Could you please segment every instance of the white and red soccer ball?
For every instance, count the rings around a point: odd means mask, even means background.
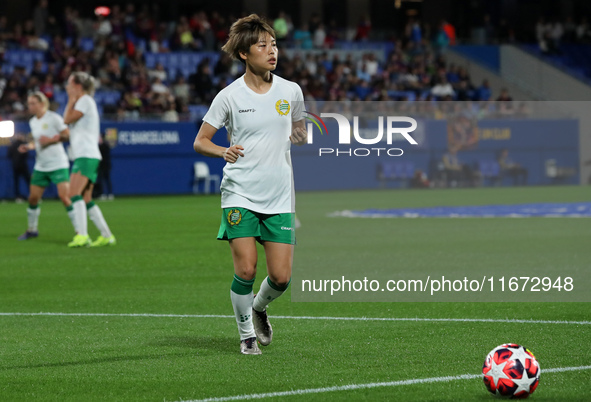
[[[529,350],[522,346],[517,344],[503,344],[492,350],[487,356],[483,366],[484,384],[490,392],[496,395],[521,399],[526,398],[535,391],[539,383],[540,373],[540,367],[535,357]]]

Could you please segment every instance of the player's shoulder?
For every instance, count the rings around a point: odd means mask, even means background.
[[[95,100],[92,95],[86,94],[83,95],[83,96],[78,99],[77,103],[79,102],[83,104],[97,105],[96,104]]]
[[[216,98],[225,99],[231,98],[231,97],[234,92],[243,88],[242,80],[242,76],[231,83],[221,90],[220,90],[216,96]]]
[[[277,85],[283,86],[297,92],[301,92],[301,88],[300,87],[296,82],[290,81],[277,75],[274,75],[274,79],[278,80],[276,81]]]

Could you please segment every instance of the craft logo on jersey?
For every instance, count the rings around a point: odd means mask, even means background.
[[[232,209],[228,212],[227,219],[228,223],[232,226],[236,225],[240,223],[242,219],[242,216],[240,210],[236,209]]]
[[[281,99],[276,102],[275,107],[278,113],[282,116],[287,116],[290,111],[290,105],[288,101],[284,99]]]

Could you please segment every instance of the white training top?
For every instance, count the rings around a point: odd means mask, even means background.
[[[100,125],[98,109],[94,100],[91,96],[85,94],[75,103],[74,110],[80,111],[84,115],[78,120],[70,125],[70,142],[74,159],[85,158],[102,159],[100,152],[98,143],[100,134]]]
[[[295,212],[295,202],[290,151],[291,143],[289,138],[292,130],[292,121],[302,121],[304,108],[302,91],[297,84],[273,75],[271,88],[264,94],[259,94],[248,88],[242,76],[217,94],[203,120],[218,129],[225,125],[230,136],[231,145],[243,145],[244,157],[239,157],[235,164],[226,163],[221,184],[222,208],[241,207],[260,213],[270,214]]]
[[[40,145],[39,140],[42,136],[48,137],[52,137],[64,130],[68,128],[60,115],[52,111],[47,110],[41,118],[34,117],[30,119],[29,123],[34,141],[36,153],[36,160],[34,169],[43,172],[49,172],[61,169],[70,169],[69,161],[62,143],[61,142],[49,145],[44,148]]]

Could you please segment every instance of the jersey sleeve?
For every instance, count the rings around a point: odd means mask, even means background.
[[[229,109],[227,100],[225,94],[219,93],[214,99],[209,109],[203,118],[203,121],[206,122],[217,129],[219,129],[227,123],[229,119]]]
[[[63,119],[60,115],[56,113],[57,114],[53,114],[53,122],[52,120],[53,125],[56,130],[56,134],[58,134],[64,130],[68,128],[69,127],[65,124]]]
[[[305,109],[303,93],[299,85],[295,83],[293,83],[295,92],[293,109],[292,116],[292,121],[296,122],[301,120],[305,118],[304,113]]]
[[[84,115],[88,113],[90,106],[90,101],[88,96],[84,96],[77,100],[77,101],[74,107],[74,110],[76,110],[80,112]]]

